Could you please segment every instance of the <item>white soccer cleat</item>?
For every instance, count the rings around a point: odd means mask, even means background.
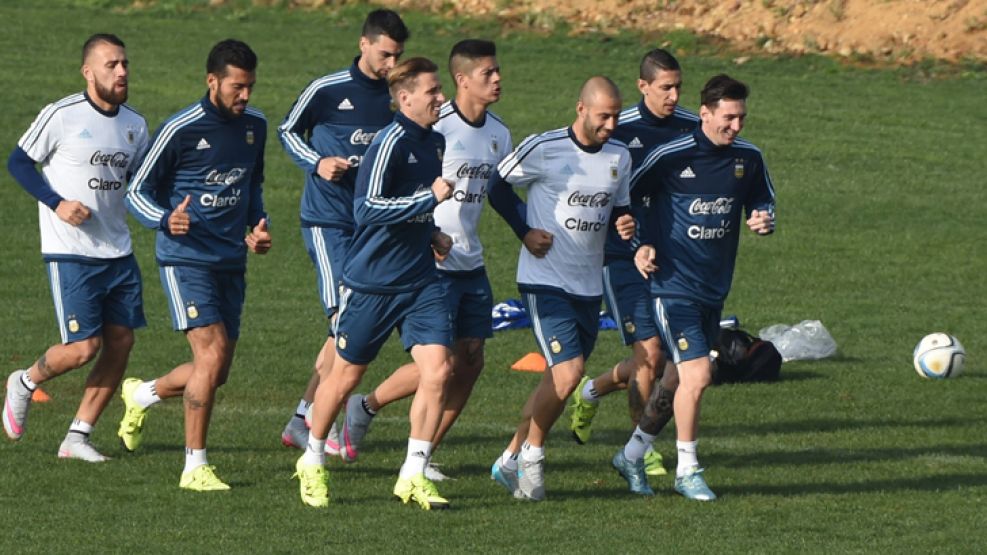
[[[88,437],[75,433],[70,432],[63,441],[60,446],[58,452],[58,457],[65,459],[77,459],[92,463],[104,462],[110,459],[97,451],[90,441]]]

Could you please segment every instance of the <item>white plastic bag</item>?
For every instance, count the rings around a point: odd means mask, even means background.
[[[760,330],[758,335],[761,339],[772,342],[785,361],[798,360],[815,360],[829,357],[837,353],[837,345],[835,341],[820,321],[816,320],[805,320],[794,326],[789,326],[785,324],[776,324]]]

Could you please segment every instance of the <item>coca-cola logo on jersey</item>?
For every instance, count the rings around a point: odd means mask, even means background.
[[[91,155],[90,164],[93,166],[99,166],[121,168],[125,168],[129,166],[130,158],[130,153],[124,152],[103,153],[102,151],[96,151]]]
[[[361,129],[357,129],[351,134],[350,141],[351,145],[369,145],[373,140],[377,134],[377,132],[365,132]]]
[[[480,179],[488,180],[492,174],[494,166],[489,163],[484,163],[474,166],[470,166],[469,163],[464,162],[458,169],[456,174],[457,178]]]
[[[222,172],[218,170],[211,170],[207,175],[205,179],[205,185],[232,185],[237,183],[246,175],[246,168],[234,168],[227,171]]]
[[[693,201],[689,207],[689,215],[720,215],[732,213],[732,205],[735,200],[731,197],[721,197],[711,201],[704,201],[698,198]]]
[[[605,207],[609,205],[611,197],[611,193],[605,192],[600,192],[592,194],[584,194],[577,191],[572,193],[567,200],[569,206],[577,206],[597,208],[598,207]]]

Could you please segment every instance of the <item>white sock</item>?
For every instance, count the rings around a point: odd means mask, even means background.
[[[682,476],[691,472],[695,468],[699,466],[697,455],[697,441],[681,441],[677,440],[676,443],[678,458],[676,476]]]
[[[81,436],[87,437],[90,435],[94,428],[92,425],[87,422],[83,421],[79,419],[74,419],[71,424],[69,428],[69,434],[73,433],[78,434]]]
[[[134,390],[134,401],[143,408],[147,408],[161,401],[161,398],[157,395],[156,388],[156,379],[148,382],[143,382]]]
[[[406,458],[400,470],[399,478],[411,478],[419,474],[423,474],[428,460],[431,454],[432,443],[428,441],[409,438]]]
[[[581,394],[582,397],[585,401],[596,404],[599,400],[599,397],[595,389],[594,380],[590,379],[592,380],[587,380],[582,389]]]
[[[633,433],[623,449],[624,457],[631,462],[635,462],[643,458],[648,449],[650,448],[656,436],[646,433],[638,426]]]
[[[206,453],[206,449],[194,449],[186,447],[185,451],[186,455],[185,460],[185,468],[183,472],[186,473],[191,471],[200,466],[208,464]]]
[[[306,448],[303,454],[303,461],[307,464],[314,464],[325,465],[325,439],[318,439],[310,430]]]
[[[21,376],[21,382],[27,389],[33,393],[36,390],[37,386],[31,379],[29,373],[30,375],[30,370],[25,370]]]
[[[544,459],[544,446],[540,446],[536,447],[525,441],[522,446],[521,453],[521,458],[527,462],[535,462]]]
[[[302,399],[296,408],[294,416],[295,418],[299,418],[304,420],[306,414],[311,403],[308,402]]]
[[[509,450],[505,450],[500,459],[500,466],[506,470],[515,471],[518,469],[518,461],[519,453],[513,452]]]

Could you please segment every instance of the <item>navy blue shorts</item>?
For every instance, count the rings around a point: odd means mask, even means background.
[[[347,250],[352,238],[352,232],[334,227],[304,226],[300,230],[308,254],[315,268],[320,301],[327,317],[332,317],[339,305],[339,292],[340,280]]]
[[[535,338],[550,367],[581,356],[584,360],[588,360],[598,335],[600,298],[592,300],[578,299],[561,292],[539,291],[522,293],[522,299],[530,317]]]
[[[418,290],[394,294],[379,294],[354,291],[343,285],[335,330],[337,354],[350,363],[364,365],[371,363],[394,329],[398,329],[405,351],[416,345],[442,345],[452,348],[452,323],[442,284],[437,280]]]
[[[227,337],[232,340],[238,339],[246,286],[244,272],[239,270],[229,271],[214,271],[206,268],[193,266],[161,266],[159,272],[163,287],[170,306],[173,326],[176,331],[183,331],[222,322],[226,329]]]
[[[655,322],[654,306],[647,282],[638,272],[632,260],[614,259],[605,264],[603,271],[604,296],[608,309],[619,327],[624,345],[628,345],[657,336],[658,332]]]
[[[453,335],[455,339],[476,338],[492,338],[492,318],[493,296],[490,284],[485,269],[481,268],[474,272],[455,273],[439,272],[440,279],[449,308],[453,324]]]
[[[654,302],[660,335],[665,352],[671,354],[675,364],[703,357],[708,357],[719,334],[720,308],[712,308],[683,298],[655,298]]]
[[[62,344],[80,341],[101,334],[103,324],[113,324],[133,329],[145,326],[146,322],[142,306],[142,283],[140,271],[134,255],[95,263],[66,261],[48,261],[47,268]]]

